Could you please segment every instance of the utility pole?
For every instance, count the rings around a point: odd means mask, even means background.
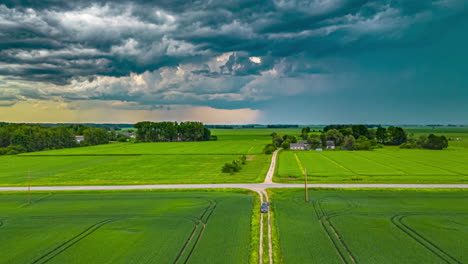
[[[31,204],[31,195],[30,190],[31,192],[30,187],[30,170],[28,170],[28,205]]]
[[[305,202],[308,202],[308,196],[307,181],[307,170],[305,167],[304,172],[304,176],[305,192]]]

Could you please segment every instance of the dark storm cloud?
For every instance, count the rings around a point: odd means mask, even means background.
[[[279,96],[309,92],[323,86],[324,74],[333,74],[353,63],[343,63],[351,56],[371,50],[395,49],[399,47],[419,47],[435,40],[456,22],[467,15],[466,6],[463,0],[412,1],[394,0],[371,1],[367,0],[295,0],[249,1],[245,0],[199,1],[168,0],[160,1],[61,1],[53,0],[35,1],[5,0],[0,5],[0,74],[7,81],[24,81],[54,85],[29,96],[61,96],[68,99],[130,100],[144,104],[205,104],[228,107],[233,108],[253,104]],[[278,87],[285,84],[289,87]]]

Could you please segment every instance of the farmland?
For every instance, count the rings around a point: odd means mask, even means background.
[[[264,146],[272,140],[269,136],[255,135],[248,135],[224,135],[220,136],[218,141],[181,142],[134,143],[118,143],[86,147],[44,151],[28,153],[30,155],[80,155],[119,154],[180,154],[203,154],[207,155],[212,154],[261,154]]]
[[[468,261],[468,245],[465,240],[468,235],[468,213],[465,208],[468,201],[468,192],[464,191],[406,190],[397,191],[363,190],[310,190],[310,202],[305,204],[303,190],[279,190],[271,190],[273,202],[280,243],[280,258],[286,263],[464,263]]]
[[[43,185],[86,185],[135,184],[218,183],[261,182],[270,164],[270,156],[261,154],[263,148],[270,140],[268,135],[221,135],[218,141],[198,142],[125,143],[118,143],[96,146],[35,152],[14,156],[0,156],[0,186],[23,186],[29,183],[34,186]],[[244,154],[247,155],[247,163],[240,172],[233,175],[221,172],[222,165],[235,159]]]
[[[280,154],[276,182],[292,182],[303,181],[303,169],[307,169],[310,182],[360,182],[427,183],[462,183],[468,181],[468,148],[450,149],[442,151],[422,150],[410,150],[388,147],[372,151],[285,151]]]
[[[23,186],[30,182],[32,186],[47,185],[101,185],[118,184],[122,185],[141,184],[214,183],[252,182],[260,182],[268,167],[270,161],[268,155],[249,155],[247,163],[240,172],[233,175],[221,172],[221,167],[224,163],[229,162],[239,157],[238,155],[138,155],[134,156],[118,155],[88,156],[13,156],[0,158],[0,165],[2,169],[0,173],[0,185],[7,186]]]
[[[250,250],[250,220],[252,212],[253,197],[245,194],[226,192],[148,192],[39,193],[33,193],[31,205],[26,204],[27,197],[24,193],[0,194],[0,244],[2,248],[0,263],[227,263],[248,263]]]

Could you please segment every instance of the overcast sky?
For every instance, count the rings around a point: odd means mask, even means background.
[[[34,1],[2,0],[0,4],[0,121],[15,122],[137,122],[143,120],[198,120],[213,124],[258,123],[295,123],[304,124],[355,123],[468,124],[468,5],[466,0],[410,0],[376,1],[354,0],[241,1],[229,0],[91,1],[62,1],[50,0]]]

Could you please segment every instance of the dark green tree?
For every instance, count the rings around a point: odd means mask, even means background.
[[[394,127],[392,126],[387,129],[389,139],[387,143],[387,144],[392,145],[401,145],[401,144],[406,142],[407,140],[407,136],[405,131],[400,127]]]
[[[311,149],[315,149],[323,147],[322,146],[322,141],[319,135],[311,135],[308,139],[307,141]]]
[[[14,133],[11,139],[11,145],[24,147],[23,148],[27,151],[33,151],[33,142],[30,136],[25,134],[22,132],[19,131]]]
[[[342,144],[344,138],[342,134],[336,129],[331,129],[326,132],[325,137],[326,141],[333,141],[337,146]],[[324,144],[325,146],[325,143]]]
[[[446,137],[444,136],[437,136],[433,134],[430,134],[422,143],[422,147],[427,149],[440,150],[441,150],[448,147],[448,141]]]
[[[345,135],[342,147],[346,149],[347,150],[352,150],[354,149],[354,145],[356,140],[355,140],[354,136],[350,135],[346,136]]]
[[[372,144],[368,138],[364,136],[360,136],[355,142],[354,147],[355,150],[371,150],[372,148]]]
[[[387,132],[386,128],[382,127],[378,127],[375,134],[377,141],[382,144],[386,144],[387,140]]]
[[[265,146],[263,150],[263,153],[266,154],[271,154],[275,151],[277,147],[273,144],[269,144]]]

